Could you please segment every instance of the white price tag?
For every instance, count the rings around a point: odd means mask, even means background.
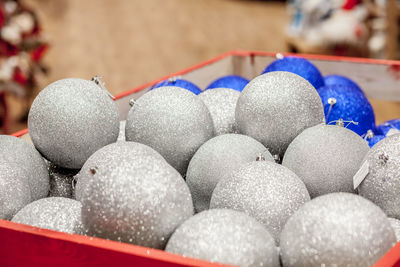
[[[367,160],[366,159],[360,168],[357,172],[353,177],[353,184],[355,190],[362,182],[368,174],[369,172],[369,164]]]
[[[386,136],[390,136],[395,134],[399,134],[400,132],[399,130],[395,128],[391,128],[387,133]]]

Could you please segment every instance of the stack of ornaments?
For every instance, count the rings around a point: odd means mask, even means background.
[[[28,124],[34,147],[20,139],[0,135],[0,183],[0,215],[2,219],[49,229],[92,236],[160,249],[185,256],[238,266],[371,266],[389,250],[400,236],[400,156],[398,146],[400,134],[392,134],[370,149],[367,140],[377,128],[386,133],[383,127],[375,127],[374,113],[362,90],[350,79],[340,76],[322,76],[316,67],[305,59],[288,57],[276,60],[259,76],[250,81],[238,76],[225,76],[212,83],[203,91],[191,82],[176,77],[157,85],[138,99],[133,101],[126,121],[120,122],[116,105],[100,80],[66,79],[49,84],[37,97],[30,110]]]

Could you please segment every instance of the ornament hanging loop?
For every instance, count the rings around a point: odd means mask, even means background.
[[[349,121],[347,120],[343,120],[341,117],[340,119],[329,122],[328,125],[332,124],[330,123],[335,123],[335,125],[346,128],[351,124],[358,125],[358,122],[352,121],[354,120]],[[347,123],[347,125],[346,126],[343,124]]]
[[[337,102],[336,98],[332,97],[328,99],[328,103],[330,106],[328,110],[327,115],[326,117],[329,118],[331,112],[333,107]]]
[[[104,82],[101,80],[105,77],[101,76],[95,75],[97,76],[95,76],[90,80],[92,81],[101,88],[106,91],[110,98],[114,100],[114,96],[107,90],[105,86],[105,82]]]

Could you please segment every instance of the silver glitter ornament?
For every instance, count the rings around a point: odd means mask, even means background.
[[[396,241],[399,242],[400,240],[400,220],[393,218],[388,218],[393,229],[395,233],[396,237]]]
[[[26,174],[22,168],[14,162],[9,160],[6,156],[0,155],[0,219],[10,220],[19,210],[28,204],[32,201],[30,188]]]
[[[51,163],[50,162],[48,169],[49,169],[50,183],[50,188],[49,197],[58,197],[73,198],[74,194],[74,176],[77,174],[78,170],[64,169],[57,166]]]
[[[98,165],[90,170],[93,179],[86,179],[86,188],[81,196],[82,208],[82,219],[88,234],[108,239],[131,243],[138,245],[162,249],[173,232],[179,225],[193,214],[193,205],[189,189],[183,179],[177,171],[163,160],[159,159],[152,154],[141,154],[134,157],[115,157],[106,164]]]
[[[336,192],[354,192],[353,183],[353,177],[358,170],[363,159],[369,150],[368,143],[358,135],[352,131],[340,126],[322,124],[307,129],[297,136],[289,146],[284,156],[282,164],[296,173],[304,182],[312,198],[325,194]]]
[[[215,134],[218,135],[230,133],[238,133],[237,125],[235,119],[235,114],[236,104],[238,99],[240,95],[240,92],[232,89],[224,88],[213,88],[215,89],[205,91],[198,95],[200,99],[204,102],[210,112],[211,116],[213,120]]]
[[[126,141],[125,132],[126,120],[122,120],[124,121],[120,121],[120,127],[119,134],[117,140],[118,141]]]
[[[49,85],[41,91],[34,101],[30,110],[28,118],[28,126],[31,138],[36,148],[49,160],[60,167],[74,169],[80,169],[90,155],[100,148],[117,140],[119,129],[119,113],[116,105],[104,89],[98,86],[95,82],[81,79],[70,78],[57,81]]]
[[[358,191],[360,195],[370,200],[383,209],[388,216],[393,218],[400,219],[400,139],[400,134],[393,134],[395,135],[388,136],[370,149],[364,160],[368,161],[369,168],[369,172],[368,174],[358,188]]]
[[[22,209],[13,217],[12,221],[18,223],[25,224],[41,228],[68,233],[75,233],[79,234],[83,233],[81,214],[81,208],[82,206],[80,202],[72,199],[60,197],[51,197],[45,198],[33,202],[29,204]]]
[[[250,137],[238,134],[226,134],[212,138],[200,147],[190,161],[186,176],[186,181],[191,191],[196,211],[199,212],[209,208],[212,192],[219,181],[225,176],[245,163],[255,161],[257,157],[261,154],[268,160],[273,161],[272,156],[261,143]]]
[[[185,221],[174,233],[168,242],[166,249],[167,252],[178,254],[188,257],[196,258],[219,263],[240,266],[269,266],[274,267],[280,266],[278,253],[273,239],[266,229],[258,222],[244,213],[226,209],[215,209],[202,212]]]
[[[46,164],[43,159],[39,152],[30,144],[21,139],[12,136],[4,135],[0,135],[0,145],[1,149],[0,156],[4,156],[7,160],[15,163],[17,167],[23,170],[28,180],[29,186],[31,193],[32,201],[45,197],[47,197],[49,190],[49,176]]]
[[[94,175],[98,167],[105,168],[110,168],[123,161],[125,161],[129,163],[142,156],[151,156],[162,164],[167,164],[164,158],[157,152],[153,149],[148,146],[139,143],[133,142],[117,142],[106,146],[100,149],[90,156],[83,166],[79,173],[75,177],[76,184],[75,187],[75,198],[80,201],[84,190],[86,190],[88,184],[90,180],[94,178]]]
[[[354,194],[344,193],[332,193],[314,199],[302,206],[286,223],[280,237],[281,259],[284,267],[291,266],[371,266],[393,246],[396,240],[394,232],[386,216],[381,209],[368,200]]]
[[[126,137],[128,141],[133,141],[145,144],[153,148],[161,154],[166,160],[170,164],[184,176],[188,165],[191,158],[199,147],[209,139],[213,137],[213,124],[211,116],[206,106],[197,96],[185,89],[172,86],[167,87],[161,87],[146,93],[137,100],[129,112],[126,124]]]
[[[236,108],[236,120],[240,132],[250,136],[261,142],[269,149],[272,154],[278,154],[283,155],[287,147],[293,139],[305,129],[318,124],[324,122],[324,112],[322,103],[318,94],[313,86],[303,78],[295,74],[282,71],[276,71],[261,75],[251,80],[242,92],[238,100]]]
[[[244,212],[256,219],[265,226],[279,244],[279,235],[288,218],[306,202],[311,199],[304,184],[297,176],[297,175],[285,167],[276,163],[267,161],[255,161],[243,165],[228,176],[223,178],[217,185],[212,195],[210,208],[228,208]]]

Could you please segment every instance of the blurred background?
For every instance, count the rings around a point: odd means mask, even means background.
[[[103,76],[108,90],[114,95],[234,49],[326,54],[387,59],[398,59],[398,17],[400,13],[397,0],[302,0],[280,1],[212,0],[58,0],[24,0],[20,1],[0,1],[0,131],[11,133],[26,127],[26,117],[31,102],[36,94],[50,82],[67,77],[90,78],[96,75]],[[400,105],[372,101],[377,117],[377,122],[400,117]]]

